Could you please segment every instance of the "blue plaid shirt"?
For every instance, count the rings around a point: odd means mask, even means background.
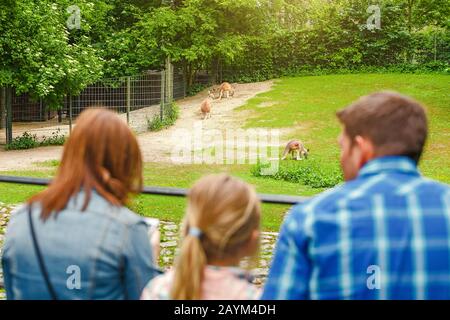
[[[450,186],[421,177],[415,163],[406,157],[390,156],[372,160],[361,169],[357,178],[319,195],[304,203],[295,205],[283,224],[271,268],[262,299],[450,299]]]

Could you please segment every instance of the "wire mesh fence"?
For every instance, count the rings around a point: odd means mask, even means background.
[[[124,121],[137,133],[148,131],[148,121],[157,116],[162,116],[161,107],[173,100],[178,100],[186,97],[187,93],[186,79],[181,70],[170,65],[166,64],[166,69],[162,71],[148,71],[141,75],[116,78],[103,79],[88,86],[78,96],[66,96],[59,110],[51,110],[43,98],[35,98],[30,94],[17,94],[13,87],[11,91],[11,106],[12,138],[20,136],[26,132],[34,136],[40,141],[56,133],[60,135],[69,135],[72,126],[76,124],[76,119],[83,110],[94,107],[103,107],[117,112]],[[203,87],[219,83],[213,81],[213,76],[210,71],[198,71],[192,83]],[[1,109],[0,144],[6,144],[5,108],[2,104]],[[217,80],[222,81],[222,76]]]
[[[78,96],[66,96],[59,110],[50,110],[43,99],[35,99],[29,94],[18,94],[12,89],[11,109],[12,131],[12,138],[20,136],[25,132],[35,135],[37,140],[42,140],[56,132],[62,135],[68,135],[73,124],[75,125],[77,116],[86,108],[97,107],[101,106],[116,112],[123,118],[136,133],[147,131],[148,121],[157,116],[163,116],[162,107],[173,100],[184,98],[186,94],[186,89],[183,74],[171,66],[162,71],[149,71],[137,76],[105,79],[87,86]],[[2,106],[0,133],[0,143],[6,144],[4,107]]]
[[[131,128],[137,132],[141,132],[146,130],[147,124],[146,120],[160,113],[161,93],[161,71],[153,71],[139,76],[127,77],[116,79],[106,79],[88,86],[79,96],[66,98],[62,112],[65,116],[70,118],[70,98],[72,105],[72,114],[73,122],[84,109],[97,106],[101,106],[117,112],[129,124]]]

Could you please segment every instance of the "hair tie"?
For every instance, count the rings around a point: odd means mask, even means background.
[[[188,234],[194,237],[199,238],[200,238],[203,233],[199,228],[195,227],[189,227],[189,231]]]

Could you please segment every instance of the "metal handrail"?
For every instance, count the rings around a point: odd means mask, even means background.
[[[309,197],[287,195],[275,194],[258,194],[259,198],[263,203],[282,204],[291,205],[303,202],[309,198]],[[175,196],[180,197],[186,197],[189,189],[183,188],[168,187],[150,186],[145,186],[141,192],[142,194],[155,195]],[[16,176],[10,176],[0,175],[0,182],[8,183],[12,183],[32,185],[48,185],[51,181],[51,179],[41,178],[24,177]]]

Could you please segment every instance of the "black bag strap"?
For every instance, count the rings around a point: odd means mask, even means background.
[[[30,228],[35,252],[38,259],[40,269],[45,281],[48,290],[53,301],[54,300],[58,300],[55,290],[50,281],[47,269],[46,269],[40,249],[37,239],[35,231],[32,216],[31,204],[29,207],[28,214]]]

